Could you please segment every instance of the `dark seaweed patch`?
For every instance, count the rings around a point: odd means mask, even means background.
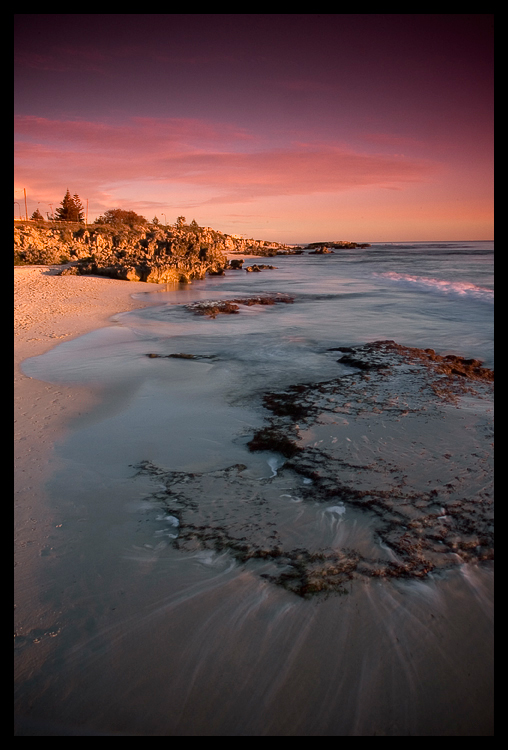
[[[301,452],[301,448],[293,441],[288,438],[285,434],[269,427],[266,427],[256,432],[251,440],[247,444],[251,451],[271,451],[278,452],[287,458],[291,458]]]

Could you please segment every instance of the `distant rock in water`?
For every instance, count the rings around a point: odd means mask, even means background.
[[[303,248],[297,247],[293,247],[285,250],[278,250],[276,254],[279,255],[300,255],[304,253]]]
[[[228,268],[230,270],[241,270],[243,266],[244,259],[242,258],[240,259],[232,259],[229,261]]]
[[[306,249],[315,250],[315,254],[329,253],[333,251],[332,249],[347,249],[364,248],[372,246],[368,243],[359,243],[341,240],[342,241],[330,241],[309,243],[306,247]]]
[[[206,274],[222,274],[226,270],[240,269],[243,265],[240,260],[227,261],[225,253],[231,253],[273,256],[280,250],[285,250],[288,246],[261,240],[252,240],[224,234],[207,227],[163,227],[156,225],[133,227],[121,225],[64,226],[60,227],[23,224],[15,227],[14,247],[16,264],[59,264],[73,262],[73,267],[63,270],[64,274],[101,275],[120,280],[160,283],[186,282],[204,278]]]
[[[188,310],[192,311],[197,315],[205,316],[211,318],[215,318],[219,314],[236,314],[240,311],[239,305],[250,306],[257,305],[266,306],[270,306],[281,303],[290,304],[294,302],[294,298],[289,295],[281,293],[267,295],[261,295],[245,298],[237,298],[230,300],[204,301],[200,301],[192,303],[186,306]]]
[[[260,272],[263,270],[275,270],[278,268],[272,265],[262,264],[255,264],[253,265],[245,268],[246,272]]]

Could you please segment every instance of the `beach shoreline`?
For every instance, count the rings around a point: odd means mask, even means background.
[[[14,419],[15,424],[14,445],[15,467],[14,477],[15,493],[15,631],[22,635],[35,629],[44,630],[46,619],[33,589],[42,552],[52,531],[58,523],[54,509],[46,501],[44,485],[54,467],[53,450],[55,443],[63,434],[70,421],[98,401],[99,395],[90,388],[48,383],[26,376],[21,369],[22,361],[42,354],[60,343],[112,324],[111,317],[116,313],[146,306],[148,301],[132,298],[133,294],[155,290],[152,285],[140,282],[117,281],[104,278],[80,276],[57,276],[63,266],[14,266]]]
[[[117,280],[95,276],[58,276],[64,266],[14,266],[14,407],[15,567],[15,632],[23,635],[35,629],[44,630],[45,618],[34,597],[33,584],[42,553],[50,535],[59,522],[54,507],[47,503],[44,485],[55,468],[54,445],[62,438],[71,422],[100,402],[100,392],[90,387],[50,383],[26,376],[21,367],[24,360],[41,355],[61,343],[114,324],[112,317],[116,314],[155,304],[154,299],[143,295],[165,290],[167,285]],[[259,257],[231,253],[226,255],[228,260],[241,258],[255,260]]]
[[[15,444],[28,440],[30,452],[49,445],[55,437],[69,414],[84,406],[77,403],[79,390],[84,393],[86,389],[54,387],[50,384],[26,376],[20,368],[25,359],[43,354],[58,344],[111,324],[111,317],[117,313],[146,306],[149,302],[132,298],[133,294],[152,290],[152,286],[142,282],[125,282],[96,277],[76,276],[58,276],[61,266],[19,266],[14,269],[14,356],[15,380]],[[49,413],[46,405],[39,402],[44,394],[52,395],[53,410]],[[63,399],[58,399],[58,391],[67,391]],[[46,423],[40,432],[37,427],[43,419]],[[24,450],[18,457],[22,461]],[[70,390],[74,393],[70,402]]]
[[[75,413],[85,407],[85,401],[94,397],[83,387],[54,386],[28,377],[21,371],[21,364],[25,359],[41,355],[60,343],[83,335],[99,328],[113,325],[111,318],[116,314],[151,305],[155,301],[132,296],[166,290],[166,285],[118,280],[95,276],[58,276],[63,266],[14,266],[14,347],[16,444],[29,440],[29,448],[19,453],[18,460],[22,461],[25,453],[48,448],[68,419]],[[227,259],[256,259],[263,256],[251,256],[231,253],[226,255]],[[51,397],[54,408],[51,412],[40,400],[42,396]],[[37,425],[44,419],[43,435],[37,431]],[[65,396],[59,397],[59,391],[66,391]]]

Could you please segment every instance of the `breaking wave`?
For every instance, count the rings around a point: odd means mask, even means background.
[[[494,302],[494,291],[488,288],[479,286],[469,282],[460,282],[393,272],[383,272],[375,275],[386,280],[391,281],[399,285],[430,292],[441,294],[467,298],[491,304]]]

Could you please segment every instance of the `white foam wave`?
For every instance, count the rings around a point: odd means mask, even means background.
[[[429,277],[425,277],[394,272],[385,272],[385,273],[374,274],[379,277],[396,283],[400,285],[417,289],[421,291],[425,291],[473,299],[483,302],[489,303],[493,303],[494,299],[494,290],[482,287],[469,282],[457,282]]]

